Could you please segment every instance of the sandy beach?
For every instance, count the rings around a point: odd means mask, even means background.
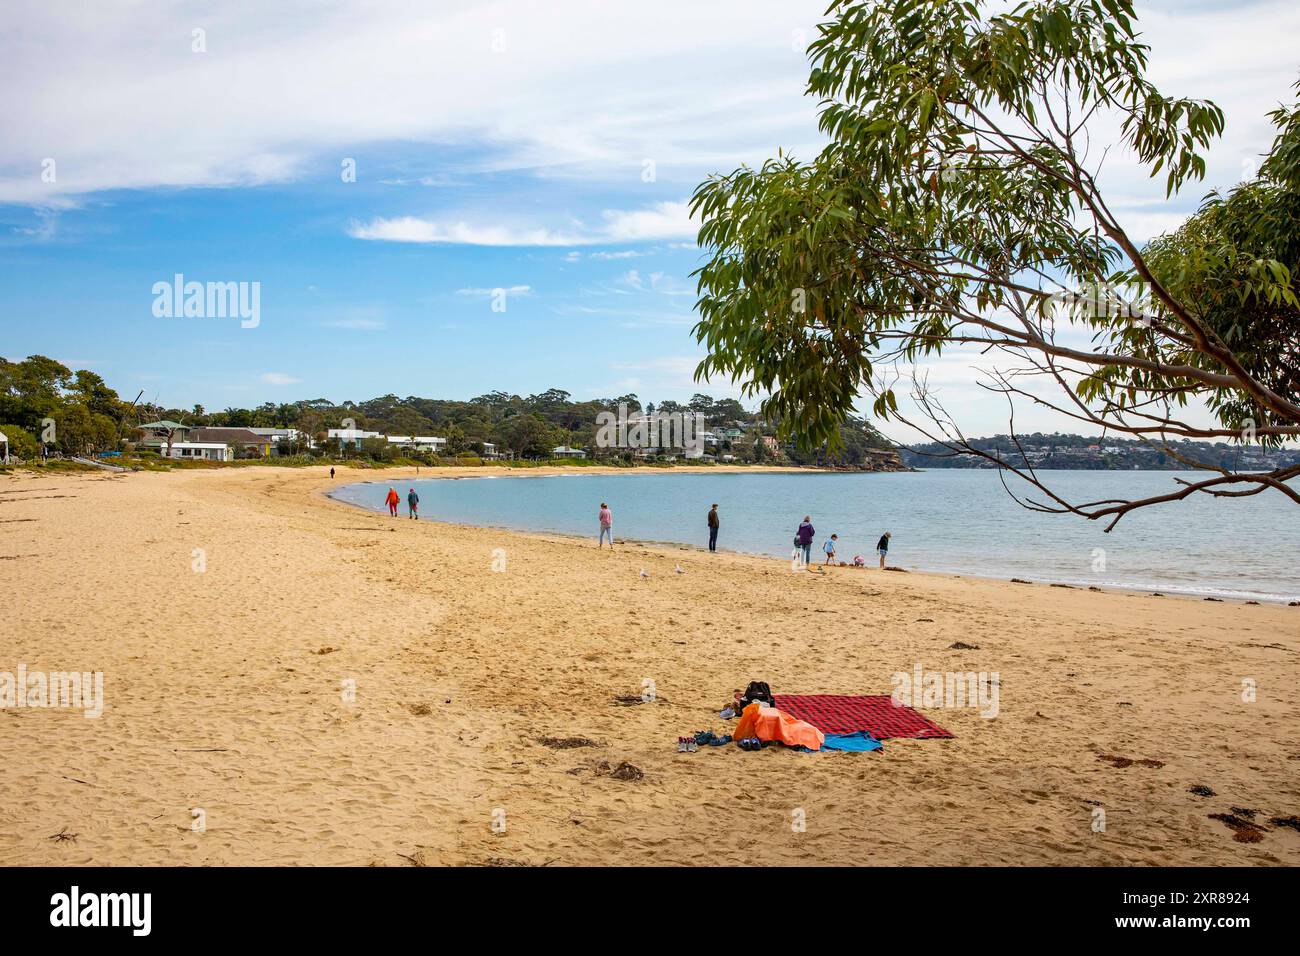
[[[780,560],[636,543],[609,554],[587,541],[382,517],[329,500],[327,469],[254,467],[136,474],[0,474],[0,568],[5,606],[0,635],[0,672],[103,671],[105,706],[94,720],[73,709],[13,707],[0,711],[0,745],[9,761],[0,783],[0,860],[7,864],[615,865],[800,864],[1298,865],[1300,832],[1280,821],[1300,815],[1300,608],[1098,592],[928,574],[849,569],[795,574]],[[889,694],[894,672],[924,669],[998,673],[1001,710],[993,720],[970,708],[925,709],[954,740],[889,740],[878,754],[749,752],[729,747],[677,754],[677,736],[704,729],[728,732],[717,710],[751,679],[768,681],[776,692]],[[337,482],[404,478],[406,473],[341,470]],[[655,702],[623,704],[650,679]],[[581,737],[597,746],[556,747],[556,739]]]

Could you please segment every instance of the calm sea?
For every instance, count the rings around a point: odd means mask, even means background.
[[[523,476],[406,481],[398,486],[404,516],[407,489],[417,488],[423,517],[474,525],[597,536],[597,509],[603,500],[613,509],[615,536],[704,546],[707,542],[706,512],[717,501],[722,522],[720,548],[788,559],[797,523],[808,513],[816,529],[815,555],[831,532],[838,534],[840,561],[858,554],[873,562],[875,544],[884,530],[893,532],[889,563],[917,570],[1274,601],[1300,600],[1300,508],[1280,494],[1267,492],[1246,499],[1214,499],[1204,496],[1132,512],[1108,535],[1099,523],[1073,516],[1034,513],[1015,504],[995,472],[988,470],[938,470],[914,473],[763,473],[691,474],[668,471],[605,475]],[[1173,491],[1175,472],[1044,471],[1061,497],[1078,502]],[[388,483],[380,481],[342,486],[332,494],[340,500],[383,512]]]

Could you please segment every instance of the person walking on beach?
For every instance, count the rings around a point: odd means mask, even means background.
[[[810,516],[806,516],[798,527],[795,541],[797,546],[802,552],[802,563],[806,566],[810,565],[811,555],[811,546],[815,536],[815,530],[810,520]]]
[[[391,516],[396,517],[398,512],[399,498],[398,494],[393,487],[390,486],[385,501],[388,506]]]
[[[602,502],[598,516],[600,528],[600,537],[598,543],[598,548],[602,547],[607,535],[611,549],[615,548],[612,533],[612,512],[606,503]]]
[[[707,520],[707,524],[709,531],[709,542],[708,547],[711,552],[716,552],[716,543],[720,525],[720,521],[718,513],[718,504],[714,503],[708,513]]]
[[[880,557],[880,568],[885,570],[888,549],[892,532],[886,531],[879,540],[877,546],[877,550]]]
[[[826,555],[824,565],[835,565],[835,548],[837,541],[837,534],[833,533],[824,545],[823,549]]]
[[[408,509],[408,518],[418,520],[418,509],[419,497],[412,487],[407,495]]]
[[[335,475],[335,470],[333,466],[331,466],[330,471],[330,475],[331,479],[334,479]]]

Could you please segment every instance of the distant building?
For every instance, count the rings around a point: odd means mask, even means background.
[[[348,443],[359,450],[364,440],[383,437],[380,432],[368,431],[354,428],[346,429],[328,429],[326,437],[330,440],[337,440],[341,451]]]
[[[236,457],[268,457],[273,443],[270,438],[258,434],[247,428],[197,427],[189,430],[186,442],[197,444],[223,444],[231,446]]]
[[[388,436],[387,441],[390,446],[395,446],[408,450],[439,454],[446,447],[447,439],[434,436]]]
[[[137,426],[145,433],[138,443],[140,447],[157,450],[164,450],[169,441],[176,442],[186,441],[191,430],[189,426],[170,420],[161,420]]]
[[[269,428],[255,427],[248,430],[271,441],[271,455],[278,455],[280,443],[287,443],[292,446],[310,449],[314,445],[309,436],[305,435],[295,428]]]
[[[7,436],[0,432],[0,463],[7,464],[9,463],[9,446]]]
[[[230,461],[234,456],[230,445],[220,442],[173,442],[166,450],[166,456],[175,459],[190,460]]]
[[[551,457],[558,458],[586,459],[587,454],[584,450],[573,448],[566,446],[557,446],[552,450]]]

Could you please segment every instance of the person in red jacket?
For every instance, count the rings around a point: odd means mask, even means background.
[[[390,487],[385,500],[390,512],[390,516],[397,517],[399,502],[399,497],[394,488]]]

